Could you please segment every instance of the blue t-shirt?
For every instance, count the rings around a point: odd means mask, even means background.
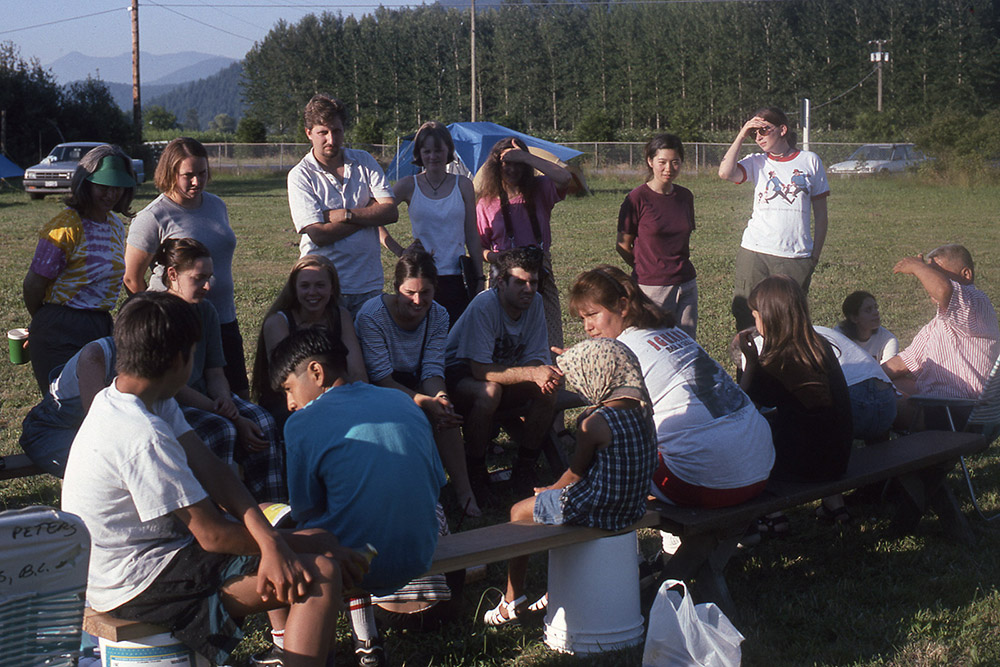
[[[334,387],[290,416],[285,426],[289,494],[293,519],[304,527],[323,528],[334,534],[343,546],[360,549],[370,542],[379,552],[360,586],[375,595],[387,595],[429,569],[438,540],[438,524],[435,509],[445,478],[429,422],[410,397],[403,392],[360,383]]]

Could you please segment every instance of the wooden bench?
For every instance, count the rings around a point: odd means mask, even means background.
[[[749,526],[759,517],[868,485],[892,479],[898,480],[908,500],[899,507],[893,521],[894,528],[903,533],[911,533],[929,508],[940,517],[942,529],[950,538],[969,544],[975,539],[966,518],[944,480],[959,458],[985,449],[989,444],[978,434],[935,431],[923,431],[890,441],[853,450],[847,471],[841,479],[811,483],[771,482],[763,494],[745,503],[733,507],[716,509],[687,508],[656,503],[661,519],[660,528],[681,537],[681,545],[664,567],[665,576],[686,581],[695,580],[695,593],[699,600],[715,600],[731,618],[736,611],[723,575],[723,569]]]
[[[428,574],[437,574],[459,570],[476,565],[487,564],[601,538],[628,533],[641,528],[656,527],[661,520],[658,511],[650,510],[636,523],[620,531],[615,532],[586,527],[541,525],[530,522],[509,522],[451,534],[440,538]],[[126,641],[164,632],[163,628],[150,624],[118,619],[109,614],[87,609],[84,616],[83,631],[110,641]]]
[[[33,463],[26,454],[13,454],[12,455],[0,456],[0,480],[7,480],[45,474],[45,471]]]

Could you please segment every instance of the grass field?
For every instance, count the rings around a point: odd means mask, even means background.
[[[763,543],[732,560],[727,575],[741,615],[736,624],[745,635],[744,665],[1000,665],[999,533],[978,520],[973,524],[980,540],[972,549],[946,543],[935,520],[926,520],[918,536],[895,538],[878,508],[862,507],[862,515],[870,518],[840,532],[817,524],[807,507],[791,514],[793,532],[788,538]],[[934,311],[915,278],[891,274],[892,265],[903,255],[925,252],[944,242],[964,242],[977,260],[977,283],[998,303],[1000,296],[997,213],[1000,209],[1000,187],[957,187],[910,178],[833,181],[830,202],[830,234],[809,295],[815,323],[835,324],[843,296],[857,288],[874,292],[880,303],[883,322],[905,345]],[[234,267],[238,310],[248,354],[252,354],[260,319],[298,254],[282,177],[243,179],[220,177],[209,188],[226,201],[239,241]],[[501,586],[505,570],[501,563],[489,568],[487,581],[468,587],[464,620],[432,635],[389,635],[388,644],[392,665],[639,665],[640,649],[581,661],[554,654],[540,642],[541,628],[486,629],[472,618],[486,585]],[[694,192],[698,227],[692,240],[692,257],[699,274],[700,310],[699,341],[726,366],[725,350],[733,331],[729,308],[733,259],[750,206],[751,191],[710,177],[680,179]],[[613,234],[618,207],[626,191],[642,180],[640,174],[626,181],[592,179],[593,196],[559,203],[553,221],[555,274],[563,292],[578,272],[601,262],[617,263]],[[31,257],[38,228],[61,208],[55,198],[33,203],[21,192],[0,189],[0,329],[27,325],[20,284]],[[1,363],[0,374],[0,453],[16,452],[21,420],[38,398],[29,367]],[[58,484],[50,477],[0,482],[0,508],[12,508],[34,503],[58,504]],[[992,491],[1000,484],[995,457],[980,457],[973,472]],[[582,338],[582,327],[565,314],[567,344]],[[403,242],[409,237],[405,212],[391,231]],[[156,195],[147,183],[135,201],[138,210]],[[535,575],[529,583],[531,593],[542,593],[545,582]],[[492,511],[482,522],[502,521],[504,509]],[[995,491],[985,498],[987,508],[1000,509]],[[341,632],[341,650],[350,642]]]

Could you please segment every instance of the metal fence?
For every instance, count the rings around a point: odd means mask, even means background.
[[[286,172],[308,152],[310,145],[302,143],[243,144],[232,143],[206,143],[211,169],[218,172],[249,173],[264,171]],[[645,164],[643,152],[644,144],[637,142],[567,142],[562,145],[581,151],[580,161],[584,170],[595,174],[643,171]],[[691,142],[685,145],[685,170],[689,172],[711,172],[716,170],[729,145],[724,143]],[[844,160],[862,144],[850,143],[811,142],[808,149],[817,153],[826,165]],[[352,146],[372,153],[383,167],[388,167],[397,149],[393,144],[361,144]],[[753,145],[748,143],[743,149],[746,153]],[[158,145],[153,144],[154,152]]]

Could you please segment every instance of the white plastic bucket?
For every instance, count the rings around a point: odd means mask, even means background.
[[[102,667],[211,667],[210,661],[196,653],[169,633],[162,633],[126,641],[114,642],[100,638],[101,663]]]
[[[640,644],[643,638],[643,619],[640,609],[640,594],[637,558],[637,535],[633,533],[609,537],[551,550],[548,565],[548,605],[545,621],[545,642],[551,649],[572,654],[587,654],[614,650]]]

